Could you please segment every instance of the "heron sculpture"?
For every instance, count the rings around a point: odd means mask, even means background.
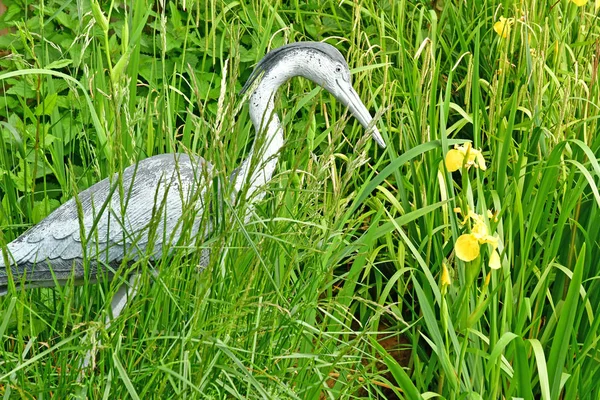
[[[76,283],[86,280],[93,282],[102,277],[112,278],[123,263],[137,260],[151,251],[151,258],[157,260],[170,243],[175,243],[182,234],[180,223],[187,199],[202,199],[212,184],[212,165],[201,158],[178,153],[153,156],[126,168],[117,180],[117,175],[104,179],[63,204],[39,223],[8,244],[0,256],[0,295],[6,294],[12,284],[17,289],[63,285],[71,279]],[[249,95],[249,112],[257,137],[262,139],[258,149],[256,139],[248,155],[231,179],[235,193],[244,193],[249,202],[263,196],[256,192],[270,180],[275,169],[279,152],[284,143],[283,130],[278,116],[275,112],[275,95],[279,87],[292,77],[302,76],[323,87],[348,108],[381,147],[386,147],[383,139],[373,122],[371,115],[352,86],[349,67],[341,53],[329,44],[317,42],[301,42],[286,45],[269,52],[255,67],[242,91],[254,90]],[[111,303],[112,317],[116,318],[127,302],[134,284],[123,284],[115,294]],[[193,228],[196,234],[208,235],[211,225],[200,231],[200,224],[194,221]],[[203,201],[195,201],[197,216],[203,215]],[[160,221],[156,230],[150,233],[153,222]],[[207,263],[207,251],[201,259],[201,263]]]

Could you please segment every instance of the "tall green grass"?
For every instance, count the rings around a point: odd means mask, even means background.
[[[0,298],[0,394],[7,398],[66,398],[71,395],[94,398],[464,398],[591,399],[600,397],[598,350],[600,229],[600,158],[598,66],[600,24],[593,4],[479,1],[467,2],[207,2],[151,4],[141,1],[105,4],[94,12],[88,3],[49,1],[27,7],[14,1],[0,23],[14,33],[1,37],[0,86],[0,240],[6,244],[79,191],[146,156],[177,151],[196,153],[213,163],[222,187],[248,151],[254,132],[238,92],[256,62],[270,49],[291,41],[327,39],[348,57],[357,91],[378,120],[389,147],[380,151],[332,96],[299,78],[282,89],[277,107],[285,124],[286,141],[276,174],[249,222],[244,224],[245,209],[233,206],[227,191],[214,193],[215,230],[203,244],[187,236],[155,265],[159,275],[153,278],[149,259],[135,265],[143,271],[140,293],[108,329],[104,323],[111,297],[123,279],[97,285],[31,290]],[[489,231],[498,238],[501,269],[491,270],[488,244],[473,262],[458,260],[453,244],[472,228],[454,208],[483,215]],[[469,141],[484,154],[487,170],[471,168],[449,173],[443,163],[449,149]],[[97,346],[94,367],[78,382],[80,360],[91,346]],[[212,247],[210,266],[200,274],[196,273],[201,248]],[[505,39],[492,29],[501,16],[513,19]],[[441,279],[445,267],[451,282]]]

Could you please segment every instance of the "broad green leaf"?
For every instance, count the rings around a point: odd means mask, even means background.
[[[57,93],[52,93],[44,98],[41,104],[39,104],[36,108],[35,114],[38,116],[45,115],[51,115],[55,108],[57,103],[58,97]]]
[[[49,199],[46,197],[41,201],[36,201],[32,210],[32,222],[35,224],[39,223],[43,219],[60,206],[60,202],[55,199]]]
[[[64,59],[60,60],[54,61],[48,64],[45,68],[50,70],[55,69],[61,69],[67,66],[72,64],[72,60],[70,59]]]

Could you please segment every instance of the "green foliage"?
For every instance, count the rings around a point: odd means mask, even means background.
[[[326,39],[347,55],[357,91],[378,119],[389,146],[381,152],[333,98],[304,79],[295,79],[282,92],[277,105],[287,132],[276,175],[250,222],[244,225],[244,209],[234,208],[222,193],[214,193],[215,233],[203,243],[185,237],[157,265],[158,277],[151,275],[149,259],[130,266],[143,270],[140,294],[109,327],[104,324],[111,298],[131,267],[125,265],[115,281],[22,292],[0,298],[0,394],[7,398],[66,398],[74,393],[92,398],[447,398],[583,399],[600,397],[599,354],[600,164],[598,57],[599,20],[593,4],[482,1],[244,2],[230,1],[149,3],[139,0],[124,3],[3,0],[8,9],[0,21],[11,33],[0,36],[0,242],[7,243],[81,190],[143,158],[166,152],[182,151],[201,155],[215,166],[218,181],[225,181],[246,154],[254,133],[238,93],[255,63],[270,49],[292,41]],[[479,214],[498,247],[482,243],[480,256],[469,262],[460,261],[453,247],[460,236],[477,230],[467,211]],[[468,141],[481,150],[488,169],[466,168],[449,173],[443,161],[451,148]],[[99,346],[94,368],[78,383],[80,361],[90,346]],[[212,247],[210,267],[198,275],[200,248]],[[510,19],[507,39],[493,30],[501,15]],[[497,250],[501,268],[492,270],[489,261]]]

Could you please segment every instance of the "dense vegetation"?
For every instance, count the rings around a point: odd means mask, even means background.
[[[16,292],[0,298],[0,394],[7,398],[64,398],[73,393],[92,398],[448,398],[597,399],[600,395],[599,331],[600,315],[600,181],[599,88],[600,26],[597,7],[584,1],[366,1],[290,2],[239,1],[93,3],[50,0],[39,3],[3,0],[8,9],[0,22],[10,32],[0,37],[0,242],[6,244],[73,195],[142,158],[176,150],[200,155],[216,166],[216,181],[225,181],[246,154],[254,133],[238,92],[255,64],[269,49],[297,40],[325,40],[342,50],[353,70],[354,86],[374,115],[390,146],[381,151],[334,98],[304,79],[294,79],[280,94],[278,108],[285,125],[286,141],[275,176],[249,224],[243,224],[244,207],[233,208],[224,193],[215,193],[215,233],[203,244],[189,238],[158,263],[158,277],[151,276],[148,259],[126,267],[144,270],[140,294],[109,328],[104,323],[111,297],[122,281]],[[82,354],[98,344],[94,368],[77,381]],[[201,247],[212,247],[211,264],[201,275],[196,271]]]

